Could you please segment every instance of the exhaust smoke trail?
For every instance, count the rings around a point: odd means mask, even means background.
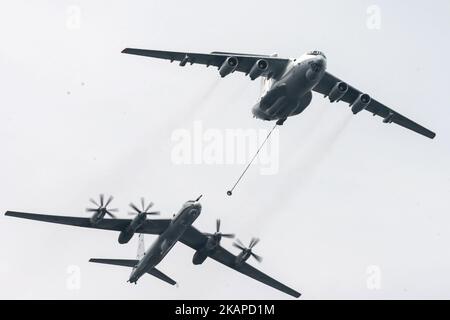
[[[218,78],[211,83],[201,95],[195,98],[194,99],[192,103],[190,103],[183,113],[183,115],[180,120],[180,122],[185,122],[190,118],[191,118],[195,119],[196,115],[202,111],[203,111],[206,106],[206,104],[218,87],[221,80],[222,79]]]
[[[318,166],[332,150],[334,146],[340,138],[350,122],[353,114],[349,114],[344,118],[342,119],[333,127],[316,141],[312,141],[310,148],[313,150],[308,150],[308,147],[305,148],[306,150],[301,150],[294,155],[290,164],[288,167],[290,172],[294,171],[299,172],[310,172]],[[300,158],[300,162],[296,162],[299,160]]]
[[[344,118],[337,122],[335,126],[330,130],[317,139],[312,139],[309,145],[304,148],[294,156],[289,164],[287,164],[288,180],[280,181],[274,186],[270,188],[274,190],[273,196],[262,204],[260,212],[264,212],[266,216],[276,214],[277,210],[295,196],[298,195],[298,191],[310,182],[319,168],[321,164],[331,152],[336,144],[340,139],[348,126],[352,117],[351,113]],[[273,199],[276,199],[276,203],[273,203]]]
[[[188,106],[180,115],[173,118],[173,122],[169,126],[167,123],[161,124],[160,128],[151,127],[139,137],[142,142],[139,147],[134,148],[130,153],[123,157],[122,161],[116,166],[118,169],[124,167],[133,168],[130,170],[130,175],[137,174],[142,171],[143,168],[148,168],[150,163],[154,163],[155,156],[159,158],[164,157],[170,145],[169,141],[172,130],[180,127],[190,118],[192,118],[206,107],[208,101],[217,88],[221,79],[217,79],[209,85],[203,93],[196,98]],[[144,140],[147,136],[154,135],[155,130],[160,138],[153,145],[149,145],[147,141]],[[157,177],[161,172],[157,169],[154,173],[153,179],[157,179]]]

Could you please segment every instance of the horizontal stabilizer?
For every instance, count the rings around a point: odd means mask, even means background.
[[[175,281],[157,269],[155,268],[154,268],[147,272],[150,274],[161,280],[166,282],[172,285],[176,285],[176,281]]]
[[[101,259],[93,258],[89,260],[89,262],[105,264],[121,266],[130,267],[134,267],[138,264],[139,260],[116,259]]]
[[[134,268],[139,262],[139,260],[117,259],[106,259],[90,258],[89,262],[105,264],[121,266],[129,267]],[[155,268],[154,268],[148,271],[147,272],[147,273],[163,281],[172,285],[176,285],[176,281],[175,281],[157,269]]]

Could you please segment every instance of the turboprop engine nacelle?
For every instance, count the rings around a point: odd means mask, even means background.
[[[238,59],[234,57],[228,57],[219,69],[219,74],[220,74],[222,78],[235,71],[238,65]]]
[[[250,71],[249,74],[250,79],[253,80],[254,80],[260,76],[265,72],[266,72],[268,68],[268,64],[267,60],[261,59],[259,59],[253,66]]]
[[[351,108],[351,109],[354,115],[358,113],[364,109],[369,105],[371,101],[371,97],[369,95],[365,94],[360,94],[356,100],[352,103]]]
[[[123,231],[119,234],[118,241],[121,244],[125,244],[129,242],[134,235],[135,234],[135,230],[129,228],[129,230]]]
[[[347,93],[348,89],[348,85],[346,83],[342,82],[338,82],[332,89],[329,94],[329,98],[330,102],[337,102],[341,100],[343,96]]]
[[[137,229],[145,222],[146,218],[146,214],[144,213],[140,213],[135,217],[127,227],[125,230],[121,231],[118,238],[118,243],[123,244],[128,243],[132,238],[136,232]]]
[[[206,260],[208,256],[204,252],[200,251],[196,251],[193,257],[193,259],[192,261],[194,265],[200,265]]]

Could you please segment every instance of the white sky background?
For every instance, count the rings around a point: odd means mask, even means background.
[[[82,216],[90,198],[102,192],[116,196],[114,203],[125,217],[128,203],[146,195],[167,218],[177,211],[183,202],[204,193],[203,213],[194,225],[204,232],[213,231],[215,218],[221,217],[224,232],[235,232],[246,244],[254,234],[262,239],[255,251],[266,259],[257,267],[301,292],[306,299],[365,298],[450,298],[450,200],[450,139],[448,93],[450,10],[449,1],[231,1],[225,2],[204,1],[2,1],[0,8],[0,212],[10,210]],[[254,165],[231,199],[224,194],[244,165],[174,165],[171,160],[171,132],[181,128],[192,129],[194,120],[201,120],[205,129],[269,129],[272,124],[253,119],[249,111],[258,98],[259,85],[236,73],[218,82],[218,71],[200,66],[181,68],[165,61],[120,54],[125,47],[204,52],[216,50],[270,54],[277,51],[282,57],[296,57],[313,48],[325,51],[330,72],[438,133],[433,141],[397,126],[382,124],[381,120],[363,112],[347,121],[350,112],[344,103],[331,105],[318,94],[303,115],[289,119],[280,131],[280,169],[277,175],[263,176]],[[285,299],[285,295],[207,259],[202,267],[191,264],[193,250],[178,243],[158,268],[179,282],[180,288],[174,288],[150,276],[144,276],[136,286],[126,283],[130,269],[88,263],[89,257],[135,258],[136,238],[126,245],[118,245],[116,233],[27,221],[0,216],[0,298],[62,298],[163,299],[192,298]],[[375,3],[381,9],[381,30],[367,29],[367,8]],[[80,266],[81,282],[79,290],[68,290],[68,266]],[[75,5],[81,9],[80,29],[67,28],[68,6]],[[368,267],[380,268],[380,289],[368,289]],[[231,248],[231,241],[223,240],[224,247]],[[146,235],[147,246],[155,238]]]

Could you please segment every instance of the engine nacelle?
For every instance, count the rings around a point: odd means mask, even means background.
[[[238,255],[235,259],[234,264],[237,266],[239,266],[246,262],[250,256],[248,255],[244,256],[242,255]]]
[[[371,101],[371,97],[369,95],[365,94],[360,94],[356,100],[352,103],[351,108],[353,114],[356,114],[363,110],[369,105]]]
[[[200,251],[196,251],[193,257],[193,259],[192,261],[194,265],[199,265],[203,263],[207,258],[208,257],[205,253]]]
[[[101,208],[93,214],[90,219],[90,223],[94,226],[95,226],[104,219],[105,216],[107,211],[106,210],[105,208]]]
[[[134,235],[135,234],[137,229],[143,224],[146,219],[146,215],[145,213],[141,213],[137,215],[136,216],[126,228],[120,232],[118,239],[118,242],[121,244],[128,243]]]
[[[220,74],[222,78],[235,71],[238,65],[238,59],[234,57],[228,57],[219,69],[219,74]]]
[[[91,225],[95,226],[104,218],[102,217],[100,218],[95,215],[93,215],[90,219],[90,221]]]
[[[260,76],[265,72],[268,70],[268,61],[263,59],[259,59],[253,66],[250,71],[249,74],[250,79],[253,80],[254,80]]]
[[[131,228],[126,228],[128,229],[121,232],[120,233],[118,238],[118,242],[121,244],[124,244],[129,242],[134,235],[135,233],[135,231],[130,229]]]
[[[329,98],[330,102],[337,102],[341,100],[343,96],[347,93],[348,89],[348,85],[346,83],[342,82],[338,82],[332,89],[329,94]]]

